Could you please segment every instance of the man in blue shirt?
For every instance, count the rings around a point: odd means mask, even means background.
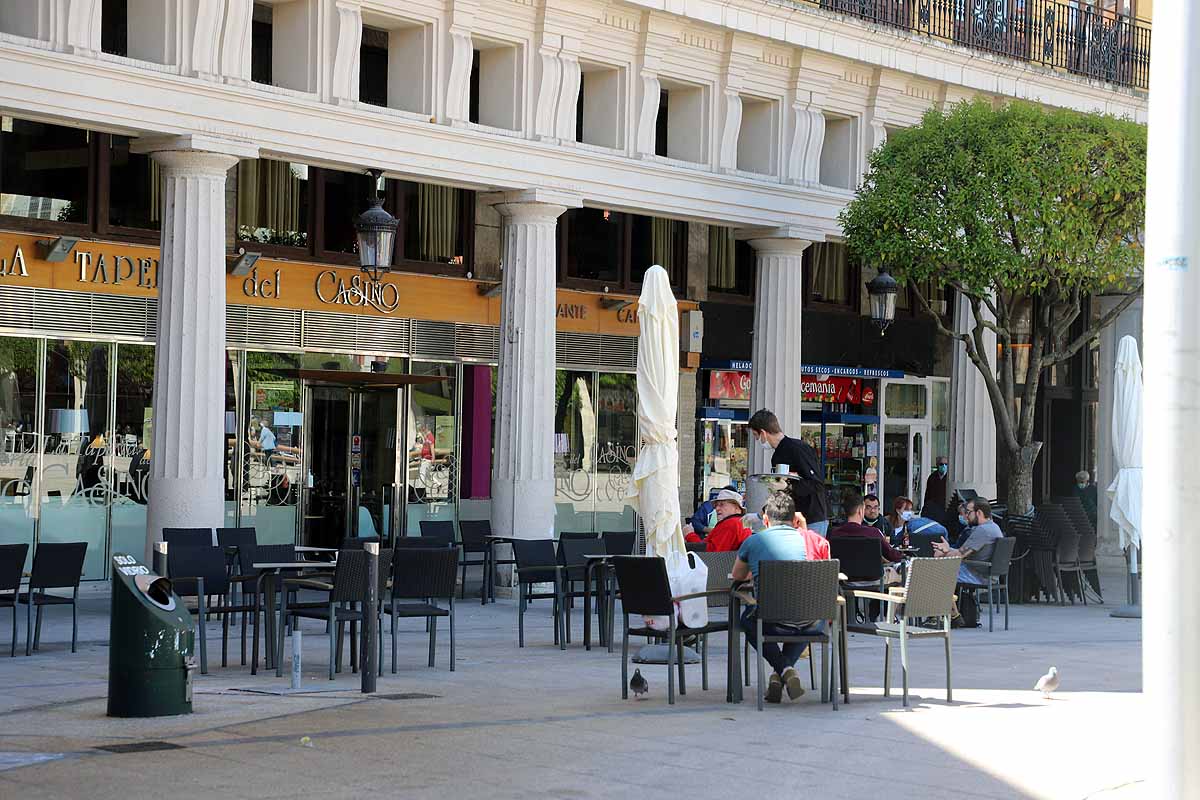
[[[734,580],[745,580],[752,576],[757,581],[760,563],[764,561],[789,560],[808,560],[804,536],[796,527],[796,514],[794,502],[789,492],[777,491],[770,494],[763,512],[764,529],[752,535],[741,545],[732,572]],[[766,701],[778,704],[782,698],[782,688],[786,685],[789,697],[795,699],[804,694],[803,683],[794,666],[808,646],[802,643],[765,643],[760,648],[757,638],[757,608],[752,606],[743,613],[740,623],[749,643],[760,651],[773,670],[766,692]],[[763,624],[764,634],[789,635],[819,631],[821,622],[796,625]]]

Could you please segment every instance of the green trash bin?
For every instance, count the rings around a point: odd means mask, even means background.
[[[125,554],[115,554],[112,558],[112,590],[108,698],[107,715],[117,717],[149,717],[192,713],[192,677],[195,666],[194,655],[195,637],[191,615],[179,597],[174,594],[169,580],[155,574],[133,557]]]

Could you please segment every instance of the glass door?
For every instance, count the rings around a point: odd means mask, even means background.
[[[883,509],[890,514],[894,498],[904,496],[911,500],[917,513],[921,509],[929,461],[930,427],[927,423],[887,423],[885,427],[883,451]]]
[[[305,470],[303,543],[310,546],[339,547],[344,539],[382,536],[386,542],[395,530],[398,515],[396,454],[397,414],[401,406],[398,389],[365,389],[326,385],[308,387],[308,442],[304,450],[308,455]]]

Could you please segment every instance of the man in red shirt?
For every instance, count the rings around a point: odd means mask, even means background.
[[[744,506],[742,496],[735,491],[725,489],[718,493],[714,501],[714,506],[719,521],[706,538],[706,550],[710,552],[737,551],[745,540],[752,532],[743,525]]]
[[[846,522],[832,530],[829,534],[830,541],[840,538],[866,538],[880,541],[884,562],[897,563],[904,560],[903,554],[896,550],[877,527],[864,524],[865,504],[863,496],[855,491],[849,489],[843,498],[842,508],[847,518]]]

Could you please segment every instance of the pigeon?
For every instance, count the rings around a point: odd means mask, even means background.
[[[1049,672],[1038,679],[1033,690],[1042,692],[1043,697],[1048,697],[1060,686],[1060,680],[1058,671],[1056,667],[1051,666]]]
[[[629,687],[635,695],[635,699],[640,699],[639,696],[647,693],[649,689],[648,681],[640,674],[640,669],[635,669],[635,673],[630,680]]]

